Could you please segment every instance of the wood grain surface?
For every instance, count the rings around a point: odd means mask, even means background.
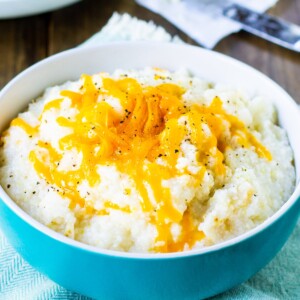
[[[134,16],[146,20],[152,20],[157,24],[162,25],[169,33],[178,35],[186,42],[194,44],[193,40],[181,32],[161,17],[141,7],[131,0],[84,0],[74,5],[54,12],[30,17],[0,21],[0,89],[18,73],[34,63],[50,55],[76,46],[101,29],[115,10],[120,13],[127,12]],[[296,101],[300,104],[300,54],[277,46],[244,32],[240,32],[226,38],[218,44],[215,50],[240,60],[256,68],[273,79],[287,91]],[[268,12],[300,25],[300,0],[280,0],[276,6]]]

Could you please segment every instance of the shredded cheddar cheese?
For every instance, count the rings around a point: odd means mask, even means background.
[[[144,86],[133,78],[115,79],[104,77],[101,88],[97,88],[90,75],[82,75],[83,86],[80,92],[62,91],[59,99],[55,99],[45,105],[39,119],[50,109],[59,109],[64,99],[71,101],[71,107],[79,111],[74,118],[58,117],[56,121],[59,126],[70,129],[70,133],[59,140],[59,150],[52,145],[41,140],[37,144],[36,149],[31,152],[29,158],[39,176],[58,190],[61,195],[69,200],[71,210],[78,206],[85,209],[86,214],[108,215],[111,209],[131,214],[130,206],[121,207],[107,199],[103,209],[97,210],[86,201],[77,188],[85,179],[91,187],[102,181],[96,166],[103,165],[113,165],[120,172],[128,175],[134,182],[143,212],[149,216],[149,220],[157,229],[156,245],[153,250],[159,252],[175,252],[190,248],[204,237],[203,232],[199,231],[197,222],[187,207],[184,212],[174,205],[170,189],[163,184],[169,179],[186,174],[194,177],[194,184],[199,186],[208,171],[217,176],[226,176],[226,166],[223,155],[227,149],[235,147],[253,148],[261,159],[272,160],[271,154],[246,127],[244,123],[235,116],[228,114],[223,107],[222,99],[215,97],[209,106],[195,104],[186,106],[183,97],[185,91],[181,86],[170,83],[165,83],[154,86]],[[196,172],[177,168],[178,158],[185,156],[181,146],[186,139],[197,148],[197,163],[199,167]],[[74,149],[82,155],[81,163],[68,171],[62,170],[58,167],[65,152]],[[40,126],[32,127],[19,117],[10,124],[20,127],[29,135],[38,135]],[[181,232],[176,241],[171,236],[171,226],[175,223],[181,225]],[[120,102],[123,111],[117,111],[109,102],[105,101],[106,97],[113,97]],[[149,188],[155,200],[150,198]],[[129,187],[126,192],[131,193]]]

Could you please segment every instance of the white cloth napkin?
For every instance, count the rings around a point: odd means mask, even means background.
[[[236,22],[222,16],[216,8],[225,4],[226,0],[191,0],[187,1],[181,0],[136,0],[136,2],[161,15],[164,17],[200,44],[208,48],[212,48],[224,37],[234,32],[241,30],[241,26]],[[259,12],[263,12],[275,4],[278,0],[234,0],[233,2],[254,10]],[[202,7],[205,3],[205,8]]]

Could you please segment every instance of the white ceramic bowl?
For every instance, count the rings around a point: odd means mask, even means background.
[[[79,1],[81,0],[0,0],[0,19],[5,19],[12,18],[29,16],[33,15],[47,12],[67,6]]]

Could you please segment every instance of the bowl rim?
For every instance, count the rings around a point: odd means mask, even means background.
[[[8,19],[26,17],[33,15],[36,15],[51,11],[52,11],[66,7],[82,0],[62,0],[58,1],[44,0],[38,3],[33,0],[27,0],[26,2],[22,0],[0,0],[0,9],[1,7],[0,16],[0,20],[4,20]]]
[[[67,237],[49,228],[36,220],[18,206],[0,185],[0,200],[15,214],[26,223],[41,233],[67,246],[75,248],[79,250],[107,256],[131,259],[155,260],[168,259],[176,259],[208,254],[214,252],[236,245],[253,237],[266,229],[278,220],[300,200],[300,182],[295,184],[294,192],[284,204],[273,215],[257,226],[250,230],[238,236],[223,242],[207,247],[172,253],[144,253],[126,252],[104,249],[77,241]],[[32,65],[24,70],[7,83],[0,92],[0,102],[3,95],[17,82],[37,67],[50,63],[55,60],[78,52],[92,51],[99,48],[120,47],[134,47],[142,44],[147,47],[159,44],[177,48],[181,47],[195,49],[201,53],[209,53],[229,62],[249,70],[259,77],[263,78],[271,83],[281,90],[288,100],[298,109],[297,104],[285,90],[266,75],[252,67],[238,60],[218,52],[201,48],[200,47],[186,44],[179,44],[155,42],[146,42],[113,42],[95,46],[74,48],[50,56]],[[299,113],[300,118],[300,108]]]

